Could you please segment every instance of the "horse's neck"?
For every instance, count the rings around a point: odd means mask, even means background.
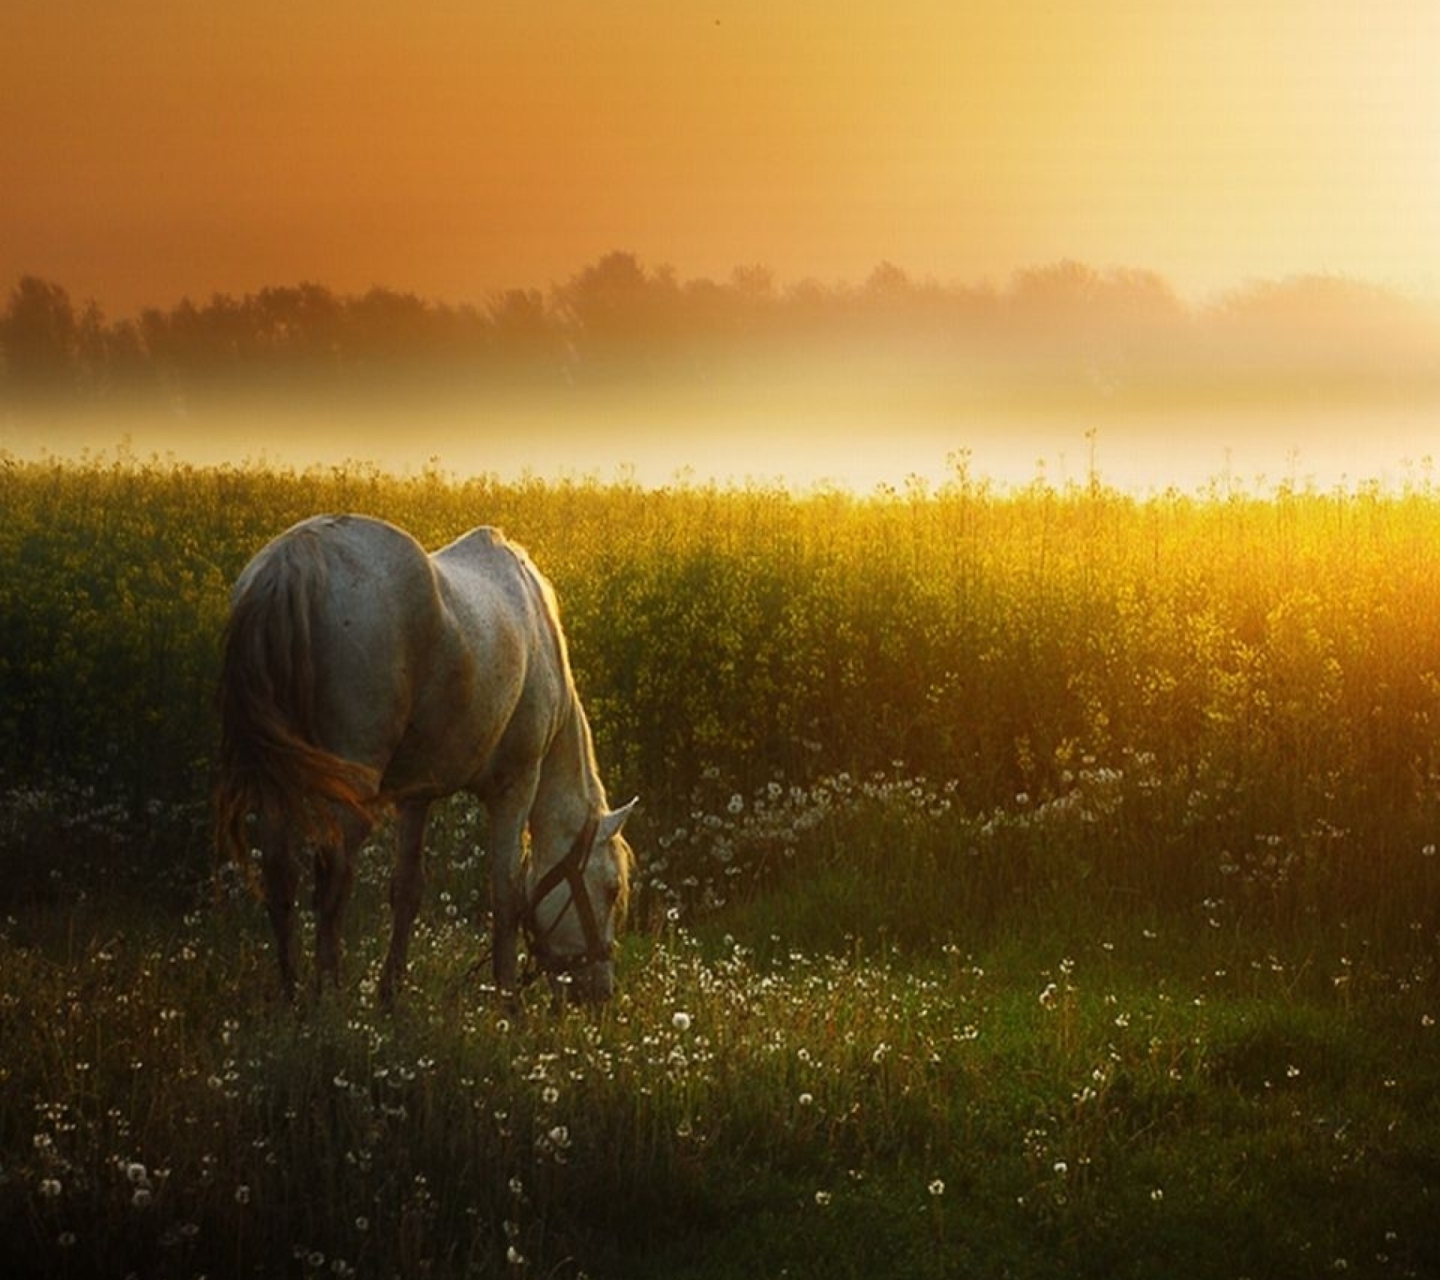
[[[536,844],[568,845],[587,822],[606,807],[606,798],[596,765],[588,722],[578,699],[572,693],[569,709],[543,763],[531,819]]]

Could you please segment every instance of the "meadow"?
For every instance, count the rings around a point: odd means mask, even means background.
[[[1102,482],[994,487],[957,456],[947,482],[872,493],[454,477],[433,468],[401,478],[361,463],[299,471],[254,465],[205,468],[120,456],[0,464],[0,1271],[16,1276],[537,1276],[1287,1277],[1440,1275],[1440,491],[1423,468],[1398,488],[1214,485],[1137,499]],[[515,1007],[485,989],[485,819],[462,799],[439,812],[406,1001],[384,1014],[373,996],[385,933],[386,832],[368,857],[348,924],[345,991],[293,1009],[280,1002],[264,915],[235,869],[216,866],[208,830],[218,644],[230,581],[262,542],[298,518],[324,510],[366,510],[436,545],[481,522],[502,525],[554,580],[609,792],[643,799],[628,831],[641,861],[616,1000],[599,1013],[558,1008],[536,987]]]

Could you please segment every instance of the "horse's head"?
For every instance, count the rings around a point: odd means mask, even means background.
[[[587,822],[567,852],[544,871],[531,874],[525,917],[531,952],[540,971],[566,987],[572,999],[593,1003],[609,999],[615,989],[613,954],[617,929],[623,919],[628,899],[632,852],[620,831],[637,801],[633,800],[620,809],[599,814]]]

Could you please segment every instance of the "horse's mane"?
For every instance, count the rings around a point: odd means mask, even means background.
[[[535,564],[525,549],[496,531],[495,542],[510,552],[534,593],[553,646],[566,697],[565,719],[574,718],[579,736],[586,775],[595,780],[600,793],[594,798],[600,807],[607,807],[594,749],[593,734],[579,697],[568,653],[568,644],[560,616],[558,598],[551,583]],[[625,840],[621,839],[618,846],[621,852],[617,859],[618,885],[617,914],[623,919],[628,909],[633,853]]]

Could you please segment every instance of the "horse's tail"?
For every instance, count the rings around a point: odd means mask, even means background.
[[[291,538],[273,548],[268,561],[234,602],[225,632],[217,701],[221,725],[219,776],[215,796],[216,843],[219,850],[247,869],[250,843],[246,820],[251,813],[261,813],[306,837],[328,844],[339,835],[339,813],[349,809],[369,824],[380,780],[375,770],[345,759],[320,746],[316,725],[316,676],[311,631],[314,609],[325,580],[325,563],[310,538]]]

